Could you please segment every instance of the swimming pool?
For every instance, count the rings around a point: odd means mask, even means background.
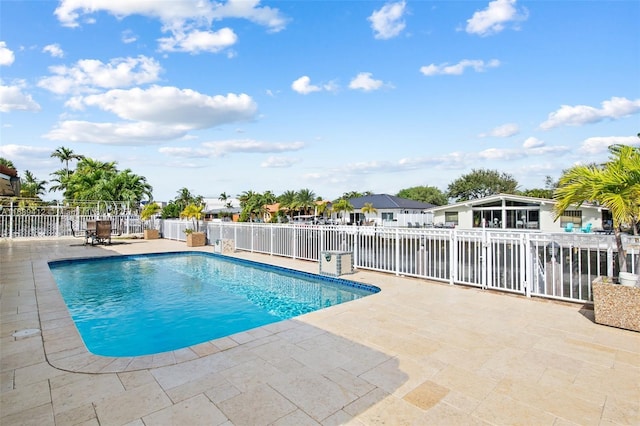
[[[273,266],[201,252],[185,252],[52,261],[49,265],[59,289],[87,349],[97,355],[120,357],[148,355],[179,349],[360,298],[378,292],[379,288],[341,279],[310,274]]]

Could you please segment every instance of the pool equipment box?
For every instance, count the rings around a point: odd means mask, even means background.
[[[233,239],[219,239],[215,241],[214,248],[214,252],[223,254],[236,252],[235,251],[235,244]]]
[[[354,273],[353,262],[353,252],[349,251],[322,251],[320,258],[320,266],[319,273],[322,275],[338,276],[346,274],[350,274]]]

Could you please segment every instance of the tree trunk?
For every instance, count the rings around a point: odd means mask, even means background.
[[[622,235],[621,230],[619,225],[614,225],[614,234],[618,252],[620,271],[629,272],[627,268],[626,253],[625,249],[623,248],[622,239]]]

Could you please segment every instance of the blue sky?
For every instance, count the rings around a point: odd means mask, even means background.
[[[394,194],[404,188],[428,184],[445,191],[449,183],[474,169],[484,168],[512,174],[523,189],[544,187],[545,175],[557,179],[563,170],[577,163],[605,161],[610,143],[640,144],[640,2],[632,1],[295,1],[154,1],[122,0],[2,1],[0,7],[0,155],[45,181],[63,164],[49,155],[60,145],[101,161],[116,161],[120,170],[127,168],[149,180],[156,200],[171,200],[183,186],[202,196],[216,198],[223,192],[235,196],[246,190],[281,192],[306,188],[329,200],[351,190]],[[46,198],[61,198],[54,192]]]

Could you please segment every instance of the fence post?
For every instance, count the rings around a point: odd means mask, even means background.
[[[524,268],[521,268],[521,280],[525,288],[525,293],[526,297],[531,298],[531,287],[534,281],[533,278],[534,269],[531,250],[530,238],[528,233],[524,233],[521,236],[521,245],[523,245],[521,252],[521,258],[519,259],[519,264],[524,266]],[[525,259],[521,259],[523,255]]]
[[[454,227],[449,233],[449,244],[450,242],[449,251],[449,284],[454,286],[454,279],[457,278],[458,271],[457,264],[457,233]]]
[[[269,251],[270,255],[273,255],[273,249],[274,231],[274,225],[272,222],[270,225],[270,246]]]
[[[297,235],[298,227],[295,225],[293,225],[292,245],[292,259],[296,259],[297,257]]]
[[[358,264],[358,249],[360,237],[360,227],[356,227],[356,233],[354,237],[353,250],[353,264],[356,265]]]
[[[395,231],[395,273],[397,276],[400,275],[400,237],[399,228],[396,228]]]
[[[9,220],[9,237],[10,239],[13,238],[13,223],[14,219],[13,204],[13,200],[10,201]]]
[[[609,277],[613,277],[614,275],[614,268],[613,249],[613,245],[611,241],[610,240],[608,245],[607,252],[607,276]],[[620,254],[617,255],[620,256]]]

